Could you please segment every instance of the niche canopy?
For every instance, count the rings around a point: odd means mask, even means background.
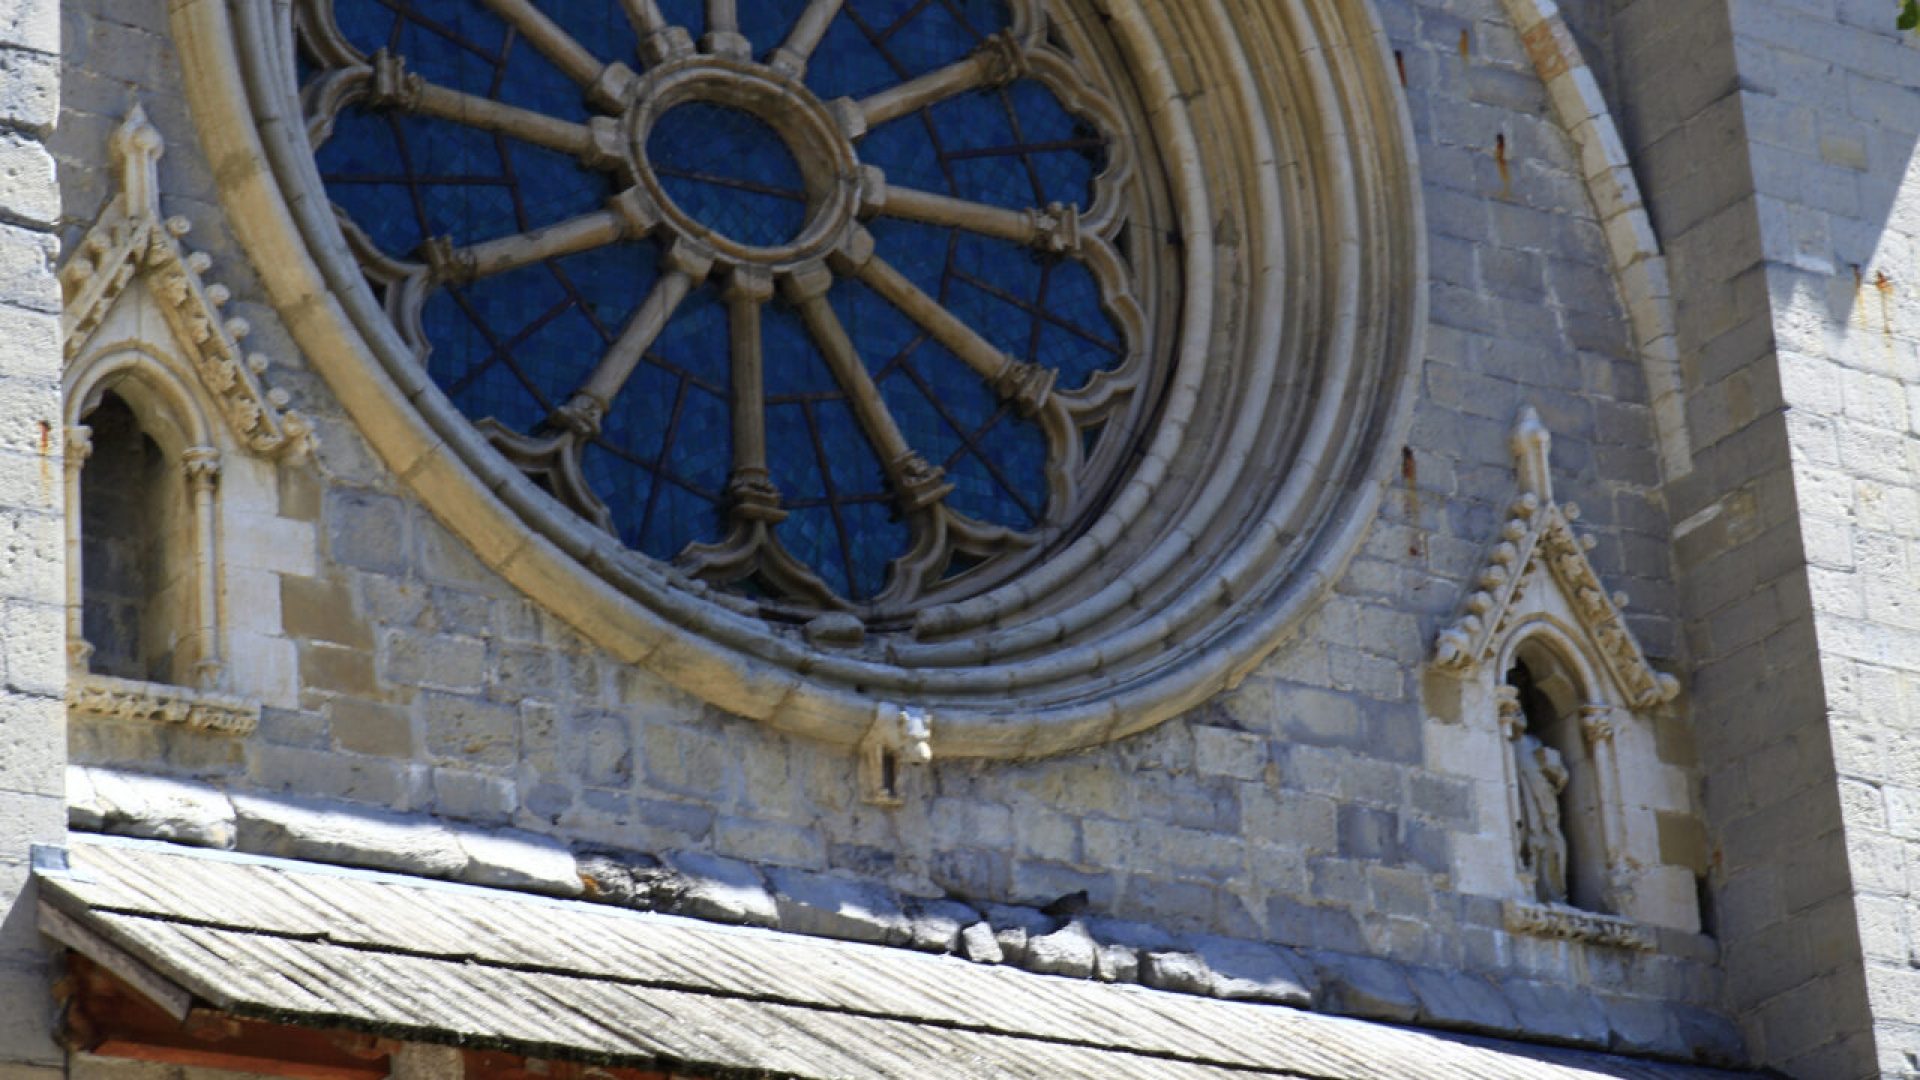
[[[1258,13],[1118,0],[1094,7],[1075,0],[569,0],[295,0],[194,1],[175,10],[192,96],[211,157],[255,163],[224,181],[232,221],[296,336],[389,464],[491,566],[608,649],[731,711],[851,746],[897,703],[926,710],[935,754],[1010,757],[1081,748],[1149,727],[1234,682],[1263,658],[1345,565],[1377,500],[1405,415],[1423,310],[1421,233],[1401,109],[1369,8],[1339,0],[1299,0]],[[1167,62],[1171,48],[1206,59],[1203,78]]]

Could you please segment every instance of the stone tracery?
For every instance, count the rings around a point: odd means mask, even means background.
[[[384,5],[335,0],[301,6],[302,42],[321,70],[304,84],[308,131],[356,248],[418,356],[503,455],[577,514],[698,578],[748,589],[766,614],[804,617],[845,607],[882,622],[1001,583],[1097,507],[1126,448],[1103,432],[1133,427],[1147,400],[1147,315],[1115,240],[1138,202],[1133,153],[1114,105],[1085,82],[1033,0],[924,5],[810,3],[785,28],[759,11],[750,37],[727,5],[708,10],[701,40],[650,4],[632,5],[606,36],[636,35],[639,74],[583,33],[598,5],[546,12],[530,3]],[[513,339],[473,309],[502,303],[488,285],[544,266],[605,339],[601,357],[575,356],[570,373],[539,377],[539,328]],[[493,139],[514,206],[495,223],[453,223],[432,208],[434,176],[472,165],[448,123]],[[534,171],[531,147],[571,161],[609,194],[542,216],[513,170]],[[660,266],[651,280],[597,273],[580,259],[608,249]],[[624,324],[578,296],[605,283],[637,293]],[[451,296],[488,335],[476,350],[433,314]],[[579,96],[548,88],[529,109],[527,47]],[[365,153],[384,125],[400,162],[381,171]],[[418,237],[389,220],[402,189],[416,202]],[[825,369],[804,389],[783,369],[817,363]],[[930,277],[923,246],[946,247],[945,266]],[[495,67],[489,82],[469,77],[477,55]],[[727,363],[687,358],[683,349],[725,354]]]
[[[1136,156],[1133,201],[1113,193],[1114,252],[1136,279],[1144,335],[1136,356],[1154,391],[1120,396],[1110,371],[1083,384],[1113,415],[1080,433],[1094,483],[1071,492],[1087,509],[1025,551],[983,560],[958,537],[931,537],[956,553],[912,608],[821,612],[800,627],[760,596],[726,590],[629,546],[555,499],[565,471],[522,472],[419,362],[423,325],[458,309],[422,305],[420,321],[394,320],[392,306],[424,261],[386,255],[377,234],[335,214],[313,139],[355,109],[325,104],[360,92],[347,77],[317,80],[319,69],[371,64],[294,43],[315,39],[314,5],[242,0],[177,9],[187,91],[210,156],[232,164],[219,178],[235,229],[299,345],[392,470],[483,562],[609,651],[732,713],[853,749],[866,735],[881,701],[926,709],[936,757],[1030,757],[1098,744],[1152,727],[1244,677],[1295,628],[1357,550],[1406,427],[1424,316],[1422,236],[1404,111],[1370,6],[1306,0],[1279,9],[1148,4],[1133,0],[1032,0],[1012,8],[1046,15],[1029,73],[1059,52],[1079,81],[1049,87],[1062,110],[1100,123],[1104,101]],[[1087,236],[1109,205],[1097,196],[1077,209],[1022,203],[1049,247]],[[686,45],[665,28],[632,42],[631,4],[609,26],[630,38],[608,48],[649,73]],[[768,290],[766,341],[810,338],[787,287],[744,279],[740,304]],[[627,78],[608,61],[608,83],[567,76],[535,83],[582,102],[572,120],[594,133],[588,110],[614,108],[606,89]],[[964,386],[1017,430],[1020,378],[993,384],[954,356]],[[731,318],[721,291],[690,288],[684,309],[716,324]],[[884,231],[927,226],[882,215],[856,221],[890,264]],[[782,8],[739,5],[740,37],[785,40],[756,26]],[[1214,53],[1204,95],[1183,84],[1196,75],[1173,57]],[[513,431],[542,438],[543,413],[518,416]],[[832,250],[827,268],[867,262],[858,248]],[[703,56],[725,57],[726,34],[701,34]],[[971,49],[932,58],[908,82],[964,58]],[[780,524],[745,513],[741,533],[776,531]],[[950,275],[942,263],[918,286],[931,296]],[[887,190],[927,187],[889,168]],[[897,312],[892,303],[873,295],[863,311]],[[558,20],[588,5],[542,7]],[[954,505],[970,490],[953,467]],[[991,5],[940,0],[926,9]],[[782,490],[791,525],[800,507]],[[449,252],[489,239],[462,236]],[[769,470],[787,459],[769,445]]]

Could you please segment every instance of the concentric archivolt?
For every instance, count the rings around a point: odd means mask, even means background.
[[[490,107],[442,99],[393,60],[342,49],[336,78],[299,92],[290,9],[264,0],[187,0],[174,8],[192,100],[239,234],[295,336],[392,467],[487,563],[608,649],[731,711],[834,743],[857,744],[882,701],[917,704],[931,715],[932,749],[941,756],[1019,757],[1084,747],[1144,729],[1229,686],[1259,662],[1341,572],[1371,517],[1404,424],[1424,317],[1422,233],[1403,110],[1370,6],[1334,0],[1266,4],[1024,3],[1010,42],[1069,108],[1126,130],[1127,165],[1153,181],[1144,187],[1106,183],[1090,206],[969,219],[1044,246],[1069,238],[1099,264],[1106,309],[1136,334],[1137,357],[1065,395],[929,309],[915,317],[1001,394],[1055,420],[1052,514],[1003,572],[943,592],[940,576],[954,552],[997,558],[999,538],[967,534],[977,524],[937,514],[915,534],[923,579],[863,625],[825,618],[810,632],[705,582],[738,569],[739,550],[695,551],[677,567],[642,556],[564,505],[566,478],[536,484],[524,468],[570,429],[565,419],[534,433],[478,430],[423,373],[401,297],[510,253],[445,247],[434,258],[377,260],[329,208],[311,145],[345,103],[379,93],[412,108],[481,116]],[[868,214],[936,217],[964,211],[840,165],[810,177],[807,226],[777,251],[714,243],[687,220],[672,229],[687,283],[723,267],[731,306],[757,303],[776,278],[805,310],[811,275],[853,276],[903,308],[914,303],[863,238]],[[611,120],[543,135],[645,189],[644,126],[631,87],[706,80],[693,97],[735,93],[744,53],[725,34],[677,35],[631,3],[642,44],[634,65],[552,50]],[[804,105],[834,126],[794,137],[797,157],[830,161],[888,102]],[[660,226],[656,200],[578,224],[570,235]],[[1103,464],[1075,460],[1081,411],[1104,408]],[[1142,253],[1164,245],[1178,270],[1142,283]],[[481,122],[535,129],[535,119],[495,111]],[[903,468],[895,491],[909,494],[925,476]],[[787,106],[741,97],[742,108],[765,115]],[[808,323],[817,340],[835,336],[818,310]],[[531,4],[488,0],[509,18]]]

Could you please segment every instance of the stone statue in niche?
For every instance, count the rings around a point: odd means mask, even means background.
[[[1518,817],[1517,830],[1521,871],[1531,877],[1536,899],[1550,903],[1564,903],[1568,900],[1567,871],[1568,846],[1561,820],[1560,797],[1568,782],[1568,772],[1560,754],[1529,731],[1518,688],[1509,686],[1500,688],[1501,721],[1514,755]]]

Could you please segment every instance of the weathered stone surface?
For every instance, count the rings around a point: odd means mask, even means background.
[[[1679,1021],[1665,1003],[1656,1000],[1608,995],[1601,1002],[1615,1048],[1630,1052],[1675,1055],[1686,1053],[1688,1047],[1682,1035]]]
[[[1094,976],[1104,982],[1132,982],[1138,980],[1140,964],[1138,952],[1130,946],[1118,944],[1100,944],[1096,946]]]
[[[463,880],[476,884],[537,892],[559,896],[578,896],[584,891],[573,854],[565,845],[550,837],[520,830],[485,832],[463,830],[456,834],[460,848],[467,854],[468,862],[461,876]]]
[[[1005,957],[1000,943],[991,925],[983,921],[971,924],[961,932],[960,953],[973,962],[995,964],[1000,963]]]
[[[789,868],[770,868],[765,875],[773,891],[780,927],[790,932],[877,944],[903,944],[912,939],[911,922],[892,891],[871,882]]]
[[[997,950],[1005,962],[1017,965],[1023,963],[1027,953],[1029,938],[1027,931],[1021,927],[1002,927],[993,932]]]
[[[1053,933],[1030,938],[1022,964],[1028,970],[1045,974],[1054,974],[1077,978],[1087,978],[1094,972],[1096,943],[1082,922],[1075,920]]]
[[[670,874],[657,859],[645,855],[591,851],[580,854],[576,859],[577,873],[581,880],[585,897],[601,902],[639,909],[653,908],[655,886]]]
[[[89,801],[80,813],[94,822],[93,827],[105,832],[167,840],[207,847],[228,848],[234,846],[236,834],[235,809],[224,793],[204,783],[111,770],[73,768],[68,775],[79,774],[78,792]]]
[[[1255,942],[1209,937],[1194,940],[1194,947],[1213,974],[1210,992],[1213,996],[1229,999],[1261,1001],[1311,1008],[1317,988],[1317,980],[1310,966],[1289,949]]]
[[[910,930],[912,947],[929,952],[953,952],[958,948],[963,930],[978,923],[980,913],[971,906],[954,900],[936,899],[915,901],[908,904],[911,925]]]
[[[684,851],[669,854],[664,861],[674,874],[655,885],[655,902],[660,908],[693,917],[725,922],[769,926],[779,925],[779,909],[762,876],[750,864],[705,853]]]
[[[238,826],[236,846],[245,851],[446,878],[458,878],[470,860],[451,830],[429,818],[402,815],[365,806],[292,796],[235,795],[232,799]]]
[[[1535,980],[1509,980],[1501,986],[1522,1030],[1603,1047],[1608,1044],[1609,1026],[1607,1015],[1591,994],[1576,989]]]
[[[1178,940],[1171,934],[1151,924],[1122,920],[1089,917],[1086,921],[1090,931],[1099,942],[1128,946],[1136,951],[1177,951],[1180,947]]]
[[[1141,954],[1139,960],[1139,979],[1143,984],[1153,988],[1172,992],[1202,995],[1209,994],[1213,984],[1213,974],[1204,960],[1191,952],[1179,951],[1156,951]]]
[[[1407,970],[1410,983],[1421,1004],[1420,1021],[1443,1026],[1494,1032],[1512,1032],[1519,1023],[1507,1001],[1487,979],[1459,972],[1418,967]]]
[[[1399,965],[1375,958],[1328,952],[1309,953],[1316,966],[1326,1005],[1335,1012],[1398,1022],[1414,1021],[1420,1011],[1420,1002]]]

